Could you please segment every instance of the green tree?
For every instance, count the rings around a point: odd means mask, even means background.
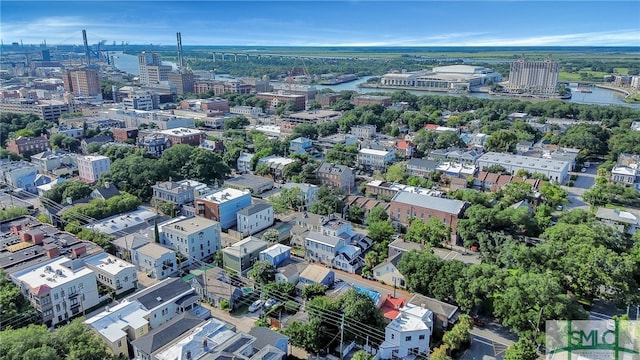
[[[265,284],[275,280],[275,267],[270,263],[266,261],[258,261],[254,263],[253,268],[248,272],[248,276],[256,282],[261,284]]]
[[[57,203],[61,203],[66,201],[69,198],[74,201],[87,197],[92,192],[92,188],[88,185],[83,182],[79,181],[74,181],[70,180],[68,181],[62,182],[55,185],[48,191],[44,193],[43,197]],[[46,202],[45,205],[49,205]]]
[[[375,206],[370,210],[366,220],[368,224],[375,222],[381,221],[385,221],[389,219],[389,215],[388,214],[384,208],[380,206]]]
[[[316,195],[317,199],[310,207],[309,211],[315,214],[322,215],[329,215],[337,212],[340,213],[344,210],[344,203],[343,199],[345,195],[343,191],[337,188],[333,188],[323,184],[318,190]]]
[[[326,285],[320,284],[315,283],[313,284],[309,284],[305,286],[302,290],[302,297],[306,300],[310,300],[318,296],[322,296],[326,293],[327,289]]]
[[[363,344],[367,341],[370,331],[364,330],[360,324],[366,324],[370,327],[378,329],[382,331],[385,326],[385,322],[381,312],[369,295],[354,289],[350,289],[340,297],[338,301],[345,317],[345,338],[352,338],[358,343]]]
[[[534,360],[538,359],[538,356],[536,346],[530,339],[524,338],[520,338],[517,342],[508,347],[505,353],[504,360]]]
[[[487,139],[484,146],[486,151],[510,152],[515,153],[518,140],[514,132],[507,130],[499,130],[490,135]]]
[[[445,344],[443,344],[438,347],[434,349],[430,356],[429,360],[452,360],[452,359],[448,354],[449,347]]]
[[[419,219],[414,219],[409,226],[405,239],[406,240],[419,243],[427,244],[431,246],[439,246],[444,242],[448,242],[451,235],[451,228],[447,226],[438,218],[432,217],[426,223]]]
[[[291,339],[291,343],[294,345],[304,349],[308,352],[312,353],[316,353],[323,348],[327,340],[323,338],[323,334],[326,334],[326,330],[319,319],[311,319],[307,322],[294,321],[285,328],[284,333]]]
[[[333,163],[350,167],[355,167],[357,158],[359,151],[356,145],[351,145],[347,146],[340,144],[336,144],[332,149],[328,150],[325,154],[327,162]]]
[[[395,163],[397,164],[390,165],[387,169],[386,173],[384,175],[386,181],[391,182],[397,182],[402,183],[405,179],[407,175],[405,171],[406,164],[402,163]]]
[[[426,295],[430,295],[429,288],[433,274],[437,274],[440,269],[443,265],[443,261],[435,255],[429,249],[424,251],[420,252],[414,250],[403,255],[397,266],[398,269],[403,276],[405,280],[406,287],[409,291],[416,292]]]
[[[94,142],[92,143],[91,143],[86,146],[86,151],[84,151],[88,154],[92,154],[99,153],[103,144]]]
[[[357,352],[353,354],[352,359],[353,360],[373,360],[374,358],[374,356],[363,350],[358,350]]]
[[[280,235],[277,229],[270,229],[266,231],[265,231],[262,236],[262,240],[271,243],[275,243],[279,242],[280,238]]]
[[[368,224],[368,237],[372,239],[375,242],[389,242],[394,234],[395,234],[395,230],[391,222],[387,220],[388,221],[376,221]]]
[[[17,207],[10,207],[4,210],[0,210],[0,220],[4,220],[11,219],[21,216],[30,214],[30,212],[27,208]]]
[[[182,166],[181,172],[187,178],[197,181],[209,184],[212,184],[216,181],[221,181],[231,172],[230,168],[226,165],[218,154],[202,148],[193,148],[189,158],[189,161]]]
[[[294,284],[290,282],[271,282],[263,285],[262,288],[263,299],[273,298],[278,300],[282,302],[285,302],[295,295],[296,290]]]
[[[350,206],[349,209],[347,217],[349,221],[356,223],[362,223],[364,214],[364,210],[360,207],[356,206]]]

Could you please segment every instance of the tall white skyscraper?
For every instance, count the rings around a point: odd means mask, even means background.
[[[559,63],[552,60],[550,55],[545,61],[527,61],[523,55],[520,59],[511,63],[509,77],[509,83],[507,87],[509,92],[513,92],[539,94],[554,94],[556,90],[560,68]]]

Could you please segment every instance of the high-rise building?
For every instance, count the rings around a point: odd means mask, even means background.
[[[170,72],[168,75],[168,80],[173,83],[176,87],[176,91],[177,95],[182,95],[194,92],[194,76],[192,72],[187,70],[181,70],[177,72]]]
[[[140,84],[150,85],[148,84],[156,84],[168,80],[168,75],[171,71],[172,67],[168,65],[163,65],[159,53],[148,53],[144,51],[138,55],[139,75]]]
[[[77,96],[93,97],[101,95],[101,89],[98,74],[98,70],[93,68],[83,68],[79,69],[68,70],[63,78],[63,83],[65,90]]]
[[[507,87],[509,92],[540,94],[554,94],[556,90],[560,68],[559,63],[552,60],[550,55],[545,61],[529,61],[525,59],[523,55],[520,59],[511,63],[509,77],[509,83]]]

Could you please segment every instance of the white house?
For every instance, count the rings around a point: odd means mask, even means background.
[[[91,183],[98,181],[103,173],[110,171],[110,160],[108,157],[100,155],[88,155],[86,156],[77,156],[77,162],[80,179],[86,182]]]
[[[23,294],[42,317],[42,322],[49,327],[66,321],[70,318],[80,314],[85,310],[98,305],[101,299],[98,293],[96,273],[84,265],[81,260],[77,261],[64,257],[59,257],[49,261],[47,261],[11,274],[12,281],[17,284]]]
[[[103,252],[84,258],[85,265],[96,273],[97,280],[102,284],[114,290],[116,295],[137,288],[137,275],[135,266],[123,260],[117,258],[104,252]]]
[[[358,164],[369,168],[378,169],[384,169],[388,164],[392,163],[395,159],[395,152],[393,151],[382,150],[368,149],[360,149],[357,159]]]
[[[221,249],[221,227],[219,222],[198,216],[183,218],[176,221],[172,220],[165,224],[159,226],[161,244],[166,245],[175,250],[180,254],[186,257],[181,266],[188,265],[192,263],[194,259],[201,260],[214,254],[217,250]]]
[[[241,152],[241,153],[237,161],[237,169],[238,173],[251,173],[251,161],[254,155],[250,153]]]
[[[149,277],[154,279],[161,280],[173,275],[178,271],[178,265],[175,251],[172,250],[155,243],[150,242],[136,249],[132,250],[132,256],[138,270],[144,273]]]
[[[241,233],[244,236],[252,235],[261,231],[273,225],[274,219],[274,211],[272,206],[266,203],[257,203],[244,208],[237,212],[237,231]]]
[[[194,309],[199,305],[199,298],[194,289],[180,278],[168,278],[150,287],[131,295],[127,300],[139,302],[147,311],[147,316],[150,328],[154,329],[165,323],[180,313]]]
[[[413,357],[429,349],[430,338],[433,331],[433,314],[431,310],[411,304],[408,304],[401,308],[397,317],[388,324],[385,330],[385,341],[380,345],[379,354],[381,359],[404,358]]]

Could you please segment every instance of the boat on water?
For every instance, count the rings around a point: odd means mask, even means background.
[[[592,90],[588,88],[583,87],[579,87],[575,90],[578,92],[583,93],[592,93]]]

